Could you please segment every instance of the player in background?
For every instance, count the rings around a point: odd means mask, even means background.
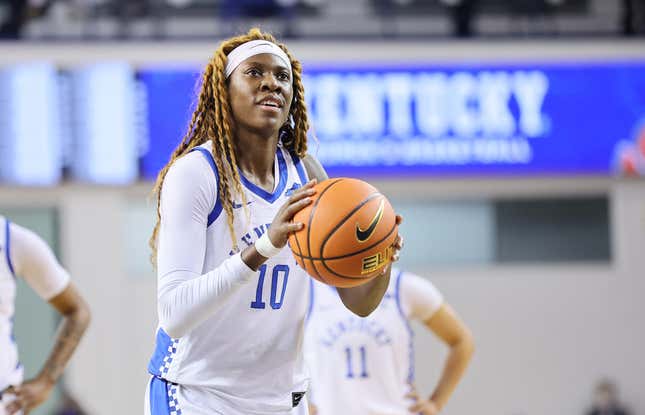
[[[309,204],[315,182],[327,177],[321,166],[307,151],[308,122],[299,62],[271,35],[252,29],[247,34],[223,41],[205,68],[197,104],[186,135],[159,176],[155,188],[159,195],[158,223],[150,240],[158,276],[158,325],[155,351],[148,367],[151,377],[146,390],[145,407],[146,414],[224,415],[307,414],[306,396],[309,380],[305,369],[302,347],[310,278],[299,268],[286,244],[289,233],[303,228],[303,224],[290,221],[294,214]],[[353,313],[365,316],[375,309],[388,286],[390,267],[385,265],[382,274],[362,286],[338,290],[341,299]],[[401,245],[396,242],[394,260]]]
[[[361,319],[354,316],[338,301],[335,289],[312,280],[310,305],[306,325],[305,355],[312,379],[310,402],[310,413],[320,415],[350,414],[355,415],[402,415],[408,413],[435,415],[444,407],[467,368],[474,349],[472,336],[469,330],[431,282],[419,276],[395,269],[382,302],[368,318]],[[414,388],[414,361],[413,334],[409,323],[412,319],[421,322],[444,342],[450,349],[439,383],[429,398],[422,397]]]
[[[10,222],[0,215],[0,391],[1,395],[0,414],[27,414],[46,400],[50,394],[77,346],[90,321],[90,311],[84,299],[79,295],[68,274],[61,266],[48,246],[39,236],[29,230]],[[23,368],[18,359],[18,351],[12,332],[16,292],[16,278],[23,278],[38,295],[52,306],[62,317],[53,347],[43,367],[34,379],[23,381]]]

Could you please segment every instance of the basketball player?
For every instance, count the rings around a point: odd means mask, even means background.
[[[33,232],[10,222],[0,215],[0,392],[1,396],[0,414],[28,413],[47,399],[77,346],[89,323],[90,313],[87,305],[71,282],[68,273],[62,268],[45,242]],[[43,367],[35,378],[23,382],[23,366],[19,363],[17,349],[12,332],[17,277],[23,278],[36,292],[43,299],[63,316],[53,348]]]
[[[468,365],[473,351],[473,341],[470,332],[431,282],[414,274],[394,270],[386,293],[380,305],[368,318],[360,319],[349,313],[338,300],[335,289],[312,280],[311,285],[310,304],[306,325],[305,356],[312,376],[312,392],[309,398],[311,414],[324,415],[346,414],[359,415],[402,415],[408,413],[435,415],[444,407]],[[450,351],[438,385],[432,395],[426,399],[419,395],[413,386],[414,378],[414,358],[411,329],[409,323],[412,319],[422,323],[448,345]]]
[[[270,35],[253,28],[247,34],[224,41],[206,66],[197,105],[186,135],[159,176],[155,188],[159,193],[158,223],[150,240],[157,264],[159,325],[156,340],[156,349],[148,367],[152,377],[146,389],[146,414],[217,414],[224,415],[307,414],[306,393],[309,383],[302,352],[309,277],[296,264],[286,244],[289,233],[303,228],[303,224],[290,221],[294,214],[309,204],[315,182],[327,177],[319,163],[306,152],[308,123],[301,77],[301,64]],[[380,275],[360,287],[337,290],[347,308],[360,315],[368,315],[379,303],[388,285],[390,272],[387,264]],[[400,244],[397,240],[393,259],[397,258]]]

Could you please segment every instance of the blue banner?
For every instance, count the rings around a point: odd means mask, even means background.
[[[313,127],[309,151],[317,156],[332,176],[464,176],[495,175],[510,176],[597,175],[645,173],[645,61],[615,63],[558,63],[444,66],[438,65],[390,66],[376,64],[356,66],[307,66],[304,78],[307,102]],[[199,77],[198,70],[145,69],[138,74],[147,91],[149,150],[142,159],[143,175],[152,179],[167,161],[172,150],[179,142],[189,122]]]

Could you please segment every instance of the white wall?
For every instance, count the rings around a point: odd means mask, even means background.
[[[398,62],[468,62],[515,61],[534,62],[538,60],[553,60],[574,62],[582,60],[603,61],[645,57],[645,44],[639,39],[619,39],[615,40],[599,39],[571,41],[538,41],[525,39],[512,41],[506,40],[445,40],[437,41],[421,40],[395,41],[348,41],[340,42],[307,40],[286,42],[292,52],[305,66],[309,62],[349,61],[356,62],[375,60]],[[205,63],[215,52],[220,39],[215,39],[211,42],[93,42],[22,43],[0,42],[0,65],[34,61],[51,61],[63,66],[75,65],[100,61],[125,60],[135,65],[162,64],[170,62],[174,65],[192,65]]]
[[[644,380],[645,361],[642,357],[645,341],[642,319],[645,314],[641,293],[645,292],[645,182],[581,180],[576,188],[570,187],[568,193],[611,191],[611,201],[614,263],[610,265],[512,266],[460,269],[414,269],[433,280],[470,326],[475,334],[477,349],[471,369],[444,414],[533,414],[570,415],[582,412],[588,403],[593,383],[601,376],[610,376],[617,381],[636,414],[645,412]],[[0,188],[0,201],[3,206],[54,205],[59,207],[63,260],[92,306],[94,321],[68,373],[68,381],[81,401],[96,414],[110,414],[119,408],[132,408],[123,413],[140,413],[147,375],[145,368],[152,349],[156,323],[154,275],[126,275],[124,240],[134,234],[149,232],[149,223],[135,232],[124,225],[125,214],[133,202],[142,203],[148,194],[149,185],[141,185],[129,188],[97,188],[69,185],[57,189],[20,189]],[[418,388],[428,393],[439,373],[445,349],[422,328],[416,327],[418,336],[416,345]],[[426,182],[410,185],[394,182],[376,184],[384,189],[399,188],[399,195],[424,189],[426,196],[435,194],[451,183],[464,194],[494,197],[510,193],[503,181],[473,183],[454,181]],[[562,193],[575,182],[551,181],[551,192],[546,187],[547,181],[515,181],[517,195]]]

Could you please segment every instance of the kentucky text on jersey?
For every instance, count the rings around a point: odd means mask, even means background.
[[[202,322],[175,338],[170,336],[162,326],[158,327],[155,351],[147,367],[152,376],[148,390],[150,406],[161,405],[187,415],[201,413],[235,415],[290,414],[296,397],[307,391],[309,382],[302,351],[309,279],[305,272],[297,266],[289,248],[285,248],[261,265],[251,278],[236,286],[229,297],[208,302],[217,306]],[[234,199],[234,223],[236,250],[230,236],[228,219],[216,192],[219,175],[213,160],[209,141],[181,159],[169,171],[168,175],[181,174],[182,181],[171,187],[164,183],[168,205],[162,204],[162,209],[173,207],[172,201],[179,199],[187,181],[191,181],[200,194],[206,194],[205,203],[192,206],[200,211],[185,216],[200,218],[198,226],[204,226],[205,238],[197,248],[204,256],[196,263],[188,263],[189,272],[180,267],[159,271],[186,282],[222,271],[222,264],[233,259],[236,253],[251,245],[268,230],[276,214],[289,197],[288,193],[308,182],[304,167],[298,158],[279,145],[274,162],[275,184],[272,190],[261,189],[240,173],[247,205],[243,206],[241,196]],[[167,234],[165,241],[168,247],[179,240]],[[172,254],[183,247],[164,250],[172,259]],[[165,240],[159,239],[161,249]]]
[[[319,342],[327,347],[332,347],[345,334],[352,332],[358,332],[366,334],[373,338],[376,344],[381,345],[391,344],[392,340],[385,327],[373,320],[362,319],[355,316],[348,316],[343,319],[330,324],[324,334],[320,339]]]
[[[312,380],[312,390],[309,399],[317,407],[319,415],[357,414],[366,415],[399,414],[409,413],[410,400],[405,397],[414,379],[414,366],[413,333],[409,324],[409,320],[427,321],[442,304],[442,296],[430,282],[418,276],[393,269],[387,290],[379,306],[367,317],[362,319],[352,316],[339,298],[335,290],[316,281],[311,281],[310,306],[306,328],[305,353]]]
[[[245,234],[238,239],[247,247],[253,245],[257,239],[258,239],[270,228],[270,222],[253,228],[253,231]],[[234,255],[238,251],[231,250],[228,255]]]

